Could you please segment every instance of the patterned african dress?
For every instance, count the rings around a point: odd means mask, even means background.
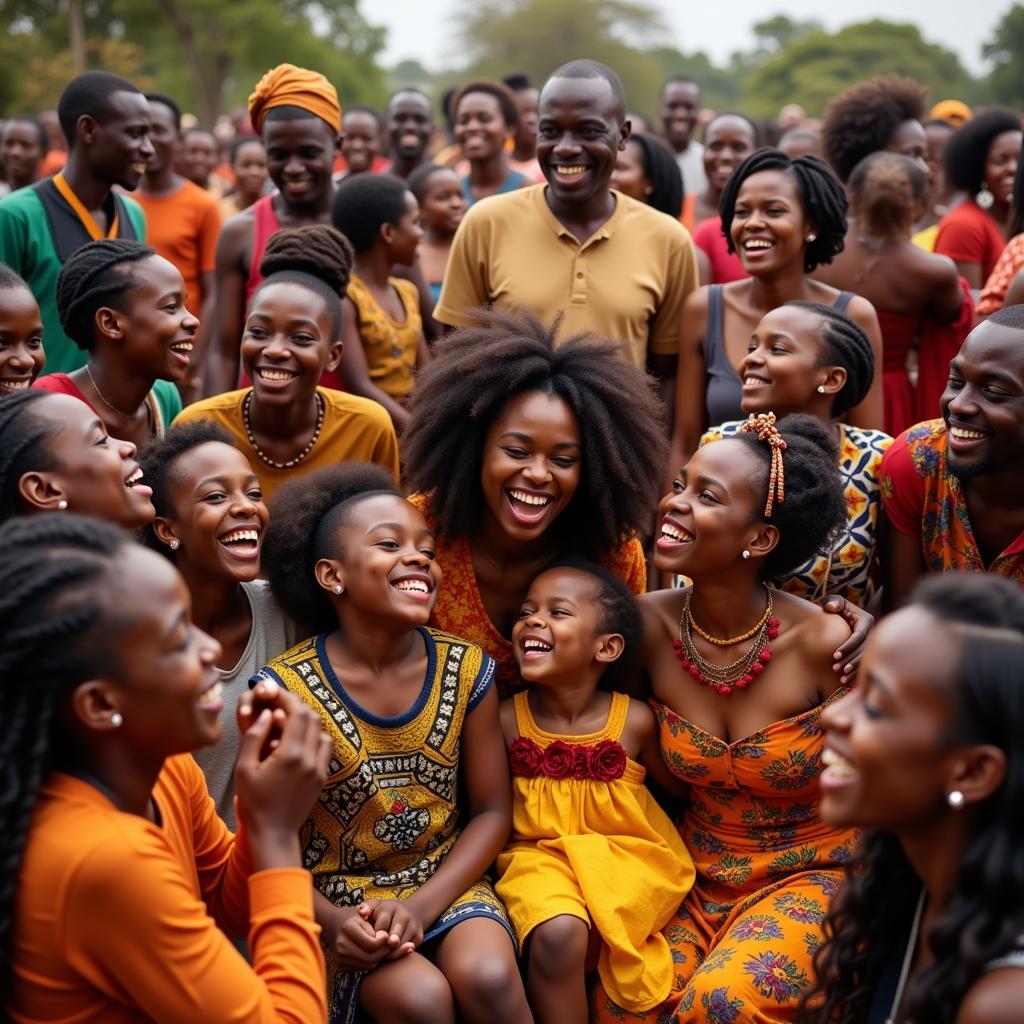
[[[839,464],[847,515],[845,526],[830,551],[816,555],[789,576],[775,582],[779,589],[818,604],[829,594],[839,594],[856,606],[864,607],[875,590],[871,572],[875,560],[878,517],[881,506],[880,474],[883,455],[893,440],[884,432],[838,424],[841,438]],[[711,429],[702,436],[701,445],[738,434],[744,421],[731,421]]]
[[[881,471],[883,507],[892,526],[905,535],[918,539],[926,568],[929,573],[960,571],[1001,575],[1024,585],[1024,532],[1020,535],[987,566],[980,552],[970,522],[965,493],[961,482],[949,469],[947,461],[947,429],[943,420],[929,420],[913,426],[896,439],[884,458]]]
[[[459,835],[457,802],[460,736],[465,718],[475,710],[494,682],[494,663],[479,647],[433,629],[421,628],[429,659],[421,692],[408,713],[382,718],[362,708],[347,692],[325,656],[326,633],[306,640],[275,660],[252,679],[269,678],[292,691],[317,710],[335,745],[322,795],[300,833],[304,862],[318,891],[337,906],[354,906],[366,899],[405,899],[430,879],[450,851]],[[487,916],[503,925],[512,934],[506,913],[488,878],[482,878],[450,906],[423,936],[426,943],[464,919]],[[356,1019],[361,973],[340,973],[331,951],[326,950],[329,1018],[332,1024],[348,1024]]]
[[[672,950],[676,976],[673,994],[663,1008],[633,1015],[613,1003],[599,985],[594,996],[593,1011],[596,1022],[643,1021],[678,1024],[779,1024],[794,1021],[799,999],[813,983],[812,956],[823,940],[822,925],[829,901],[843,880],[843,867],[857,841],[856,831],[830,829],[818,817],[818,784],[822,746],[821,711],[846,692],[840,688],[821,705],[728,744],[652,700],[659,723],[662,753],[667,765],[690,786],[690,805],[677,825],[698,871],[695,885],[664,932]]]

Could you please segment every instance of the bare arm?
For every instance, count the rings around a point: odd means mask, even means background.
[[[973,261],[955,261],[955,263],[958,273],[966,279],[970,288],[975,291],[979,290],[984,284],[981,264]]]
[[[207,351],[199,353],[199,363],[203,366],[204,382],[203,395],[212,396],[231,390],[237,386],[239,367],[239,352],[244,313],[246,276],[243,258],[252,237],[252,220],[241,215],[228,221],[223,228],[218,242],[215,272],[215,299]]]
[[[888,551],[882,561],[885,571],[883,602],[886,611],[896,610],[905,603],[915,583],[925,572],[920,538],[903,533],[892,527],[888,532]]]
[[[359,333],[355,310],[351,301],[346,298],[342,302],[342,337],[343,345],[341,371],[347,389],[353,393],[376,401],[387,410],[397,431],[404,429],[409,419],[409,413],[401,405],[372,382],[361,339]]]
[[[964,301],[964,293],[961,287],[956,265],[947,257],[931,254],[934,267],[932,274],[933,292],[928,305],[929,312],[938,320],[947,321],[953,320],[960,314]]]
[[[881,372],[882,362],[882,338],[877,315],[872,304],[861,297],[855,297],[850,301],[847,311],[851,317],[867,334],[874,354],[876,370],[871,386],[863,401],[847,413],[845,419],[850,425],[866,429],[884,429],[883,376]]]
[[[683,311],[679,350],[679,364],[677,369],[670,462],[666,470],[666,487],[698,446],[701,435],[706,426],[706,372],[702,344],[707,322],[707,288],[702,287],[688,297]]]
[[[1003,306],[1015,305],[1024,303],[1024,269],[1021,269],[1014,277],[1007,291]]]

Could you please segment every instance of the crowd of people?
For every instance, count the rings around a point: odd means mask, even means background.
[[[937,102],[912,80],[888,75],[851,86],[816,119],[791,104],[771,123],[702,108],[699,82],[669,79],[650,123],[632,112],[614,69],[579,58],[535,86],[525,75],[467,81],[437,101],[415,88],[395,92],[384,111],[346,104],[319,72],[283,63],[261,77],[233,127],[195,125],[175,100],[98,70],[71,79],[54,112],[5,120],[0,146],[0,500],[0,1017],[18,1024],[220,1022],[566,1024],[1011,1024],[1024,1000],[1024,684],[1024,177],[1020,112]]]

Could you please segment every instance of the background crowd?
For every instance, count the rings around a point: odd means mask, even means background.
[[[704,107],[700,81],[671,76],[649,121],[636,114],[614,68],[581,57],[546,77],[470,78],[439,97],[403,87],[381,108],[349,103],[319,71],[282,62],[254,82],[244,119],[202,125],[171,97],[101,70],[72,77],[55,111],[7,117],[0,132],[0,475],[0,973],[0,1004],[11,1021],[349,1021],[1011,1022],[1024,996],[1024,882],[1019,733],[1024,721],[1024,176],[1020,111],[947,99],[896,73],[867,78],[831,98],[818,119],[791,105],[772,120]]]

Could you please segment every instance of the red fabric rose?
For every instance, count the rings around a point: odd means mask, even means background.
[[[624,773],[627,761],[627,756],[624,748],[619,742],[608,740],[603,740],[594,745],[590,754],[590,776],[594,779],[607,782],[620,778]]]
[[[575,745],[575,758],[574,777],[578,780],[586,779],[591,777],[590,765],[591,747],[584,745]]]
[[[542,763],[543,774],[554,779],[563,779],[575,774],[576,762],[576,750],[572,744],[557,740],[549,744],[544,751]]]
[[[543,751],[533,740],[523,737],[517,737],[511,745],[509,752],[510,769],[514,776],[532,778],[540,774],[543,757]]]

